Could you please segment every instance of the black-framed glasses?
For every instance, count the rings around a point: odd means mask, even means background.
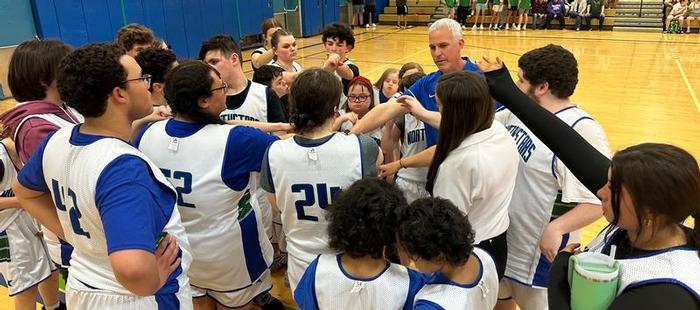
[[[150,89],[151,85],[151,81],[152,77],[150,74],[145,74],[140,77],[136,78],[128,79],[124,81],[125,83],[133,81],[142,81],[147,84],[147,85]]]
[[[211,89],[211,92],[214,92],[220,90],[226,90],[224,89],[228,88],[228,84],[224,82],[222,82],[222,86]]]
[[[356,95],[358,96],[353,95],[349,95],[348,97],[347,95],[348,100],[354,102],[363,102],[367,100],[370,96],[368,95]]]

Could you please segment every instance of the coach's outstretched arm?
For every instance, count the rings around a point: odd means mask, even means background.
[[[374,107],[363,117],[355,125],[351,130],[351,132],[356,134],[367,133],[384,125],[388,121],[405,114],[409,111],[402,107],[396,100],[392,98],[388,102]]]

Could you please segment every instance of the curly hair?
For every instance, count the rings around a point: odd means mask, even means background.
[[[211,77],[212,72],[221,77],[216,69],[201,61],[196,60],[194,61],[186,61],[172,69],[167,75],[165,81],[164,95],[174,115],[185,115],[200,123],[211,124],[224,124],[225,122],[220,119],[218,115],[211,115],[206,113],[199,105],[199,100],[212,96],[213,80]]]
[[[127,53],[124,49],[112,43],[99,43],[97,44],[89,44],[79,48],[64,57],[59,66],[57,76],[57,84],[59,93],[65,102],[86,117],[99,117],[105,112],[107,105],[106,101],[109,95],[115,87],[126,87],[127,70],[120,62],[120,58]]]
[[[541,85],[543,83],[547,82],[552,94],[561,100],[569,97],[573,94],[578,82],[578,72],[577,61],[572,53],[559,45],[549,44],[549,45],[529,51],[520,57],[518,64],[523,73],[524,78],[533,86]]]
[[[151,47],[144,50],[135,57],[135,59],[142,69],[142,74],[150,74],[152,83],[149,92],[152,91],[152,84],[155,83],[163,83],[165,80],[165,76],[167,73],[173,66],[177,59],[176,55],[170,50],[157,47]]]
[[[151,44],[155,41],[155,37],[153,31],[147,27],[136,23],[132,23],[124,26],[118,30],[117,37],[117,44],[123,48],[127,51],[131,50],[135,44]]]
[[[213,51],[220,51],[223,56],[229,58],[234,52],[238,57],[239,63],[242,67],[243,60],[241,50],[239,46],[236,42],[231,36],[227,35],[216,35],[209,38],[202,43],[198,56],[198,59],[203,61],[207,53]]]
[[[17,101],[21,102],[37,100],[43,99],[47,96],[46,89],[55,79],[57,69],[62,59],[71,52],[71,48],[63,42],[54,40],[30,40],[22,43],[16,48],[11,57],[8,69],[8,85],[12,94]]]
[[[394,244],[396,236],[395,231],[397,209],[407,206],[405,198],[399,189],[393,185],[378,179],[363,179],[357,181],[333,199],[333,203],[328,210],[328,233],[330,241],[330,247],[351,257],[356,258],[367,256],[374,258],[383,258],[384,248]]]
[[[314,68],[304,71],[298,75],[290,88],[289,100],[290,110],[289,121],[295,125],[295,129],[299,134],[313,129],[324,124],[329,119],[334,116],[336,108],[339,102],[342,89],[341,83],[337,77],[328,71],[318,68]]]
[[[410,254],[435,263],[446,263],[457,267],[466,263],[473,249],[474,233],[466,215],[461,212],[457,207],[448,200],[440,198],[423,198],[415,201],[407,207],[400,209],[399,214],[399,222],[397,232],[397,238],[402,247]]]
[[[345,42],[347,47],[354,48],[355,40],[353,32],[351,28],[347,25],[339,23],[333,23],[325,28],[322,33],[322,41],[324,44],[328,38],[332,40],[337,39],[339,43]]]

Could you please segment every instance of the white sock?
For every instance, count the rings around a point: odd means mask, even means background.
[[[50,305],[52,306],[46,305],[44,306],[46,310],[54,310],[58,308],[59,308],[60,304],[60,301],[55,304],[56,305]]]

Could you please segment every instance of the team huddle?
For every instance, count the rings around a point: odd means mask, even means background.
[[[658,307],[691,308],[700,306],[700,228],[682,225],[686,218],[700,216],[700,172],[693,156],[675,146],[647,143],[611,154],[603,127],[570,99],[578,82],[578,64],[572,52],[553,44],[527,52],[518,61],[518,79],[515,83],[500,59],[475,61],[461,55],[464,45],[460,23],[448,18],[433,22],[428,31],[430,52],[438,71],[426,74],[418,63],[388,70],[373,84],[348,57],[356,44],[352,28],[332,23],[321,36],[328,57],[317,67],[303,69],[297,62],[296,39],[272,18],[261,25],[265,45],[252,53],[253,81],[244,76],[242,50],[230,36],[218,35],[203,41],[197,60],[181,60],[145,26],[130,24],[121,29],[114,43],[89,44],[73,50],[60,41],[27,41],[18,46],[10,62],[9,86],[20,104],[0,116],[5,136],[0,147],[1,172],[0,227],[9,250],[0,259],[0,269],[17,301],[17,309],[34,308],[37,290],[49,309],[285,309],[271,294],[273,272],[286,267],[285,279],[300,309],[516,309],[568,309],[574,288],[566,281],[566,266],[578,245],[580,230],[603,216],[612,224],[601,233],[602,245],[582,250],[610,254],[610,244],[618,247],[622,283],[611,309]],[[59,270],[66,281],[66,305],[57,296]]]

